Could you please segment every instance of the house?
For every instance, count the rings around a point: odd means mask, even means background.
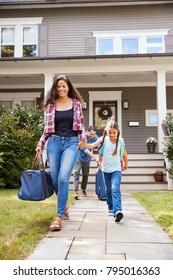
[[[95,125],[99,135],[102,131],[109,117],[114,117],[120,125],[122,135],[125,139],[127,151],[131,153],[140,152],[146,152],[145,140],[150,136],[156,137],[158,141],[158,151],[162,152],[163,131],[161,125],[167,111],[173,109],[173,1],[153,1],[111,0],[107,1],[43,0],[38,1],[28,0],[21,1],[10,0],[0,1],[0,30],[1,34],[0,49],[0,104],[12,107],[17,103],[23,106],[27,105],[35,107],[41,103],[51,84],[55,75],[62,74],[67,74],[85,99],[84,108],[85,126]]]

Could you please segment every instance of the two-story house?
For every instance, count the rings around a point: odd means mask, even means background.
[[[60,74],[67,74],[83,96],[85,101],[84,106],[85,127],[92,124],[96,126],[98,133],[101,133],[107,121],[114,117],[120,125],[122,135],[125,139],[128,152],[146,152],[145,140],[150,136],[158,138],[158,151],[162,151],[163,132],[161,126],[162,121],[165,117],[168,110],[173,110],[173,1],[138,1],[126,0],[92,1],[42,0],[38,1],[28,0],[21,1],[10,0],[0,1],[0,103],[10,107],[17,103],[23,106],[28,105],[34,107],[40,104],[52,83],[54,76]]]

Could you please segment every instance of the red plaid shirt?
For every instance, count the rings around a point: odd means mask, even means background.
[[[43,148],[47,140],[50,135],[51,134],[55,133],[55,104],[49,104],[46,108],[44,115],[44,131],[39,141],[37,146],[41,146]],[[85,141],[86,139],[84,125],[84,120],[81,103],[76,99],[72,99],[73,103],[73,130],[78,131],[80,136],[80,141]]]

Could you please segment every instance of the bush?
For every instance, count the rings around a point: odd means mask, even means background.
[[[4,168],[3,167],[3,156],[2,158],[3,154],[4,153],[0,153],[0,169]],[[0,177],[0,187],[4,187],[5,186],[4,179]]]
[[[0,169],[0,178],[3,178],[5,184],[5,188],[18,188],[20,185],[20,175],[22,171],[31,167],[33,161],[35,156],[35,149],[38,141],[42,133],[43,129],[43,111],[33,109],[16,106],[16,107],[11,109],[3,107],[0,108],[0,149],[3,153],[3,168]]]
[[[166,115],[165,119],[161,122],[164,124],[165,124],[168,130],[168,133],[171,135],[173,135],[173,113],[169,112],[166,114]]]

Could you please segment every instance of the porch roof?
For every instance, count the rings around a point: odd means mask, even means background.
[[[31,8],[31,6],[34,6],[34,8],[43,8],[48,7],[46,8],[58,7],[79,6],[77,7],[88,6],[103,6],[107,5],[111,6],[122,5],[146,5],[153,4],[155,5],[160,4],[164,4],[173,3],[173,0],[161,0],[157,1],[151,0],[109,0],[106,1],[102,0],[22,0],[24,1],[18,0],[9,0],[3,1],[5,0],[0,0],[0,9],[13,7],[18,9]]]
[[[34,58],[0,58],[0,88],[9,88],[11,82],[13,81],[13,86],[22,87],[23,83],[28,85],[28,87],[39,87],[43,82],[44,75],[48,75],[67,74],[78,87],[114,87],[148,86],[156,86],[156,72],[161,71],[165,72],[167,76],[167,86],[173,86],[173,53],[167,54],[118,55],[96,56],[49,57],[43,58],[36,57]]]

